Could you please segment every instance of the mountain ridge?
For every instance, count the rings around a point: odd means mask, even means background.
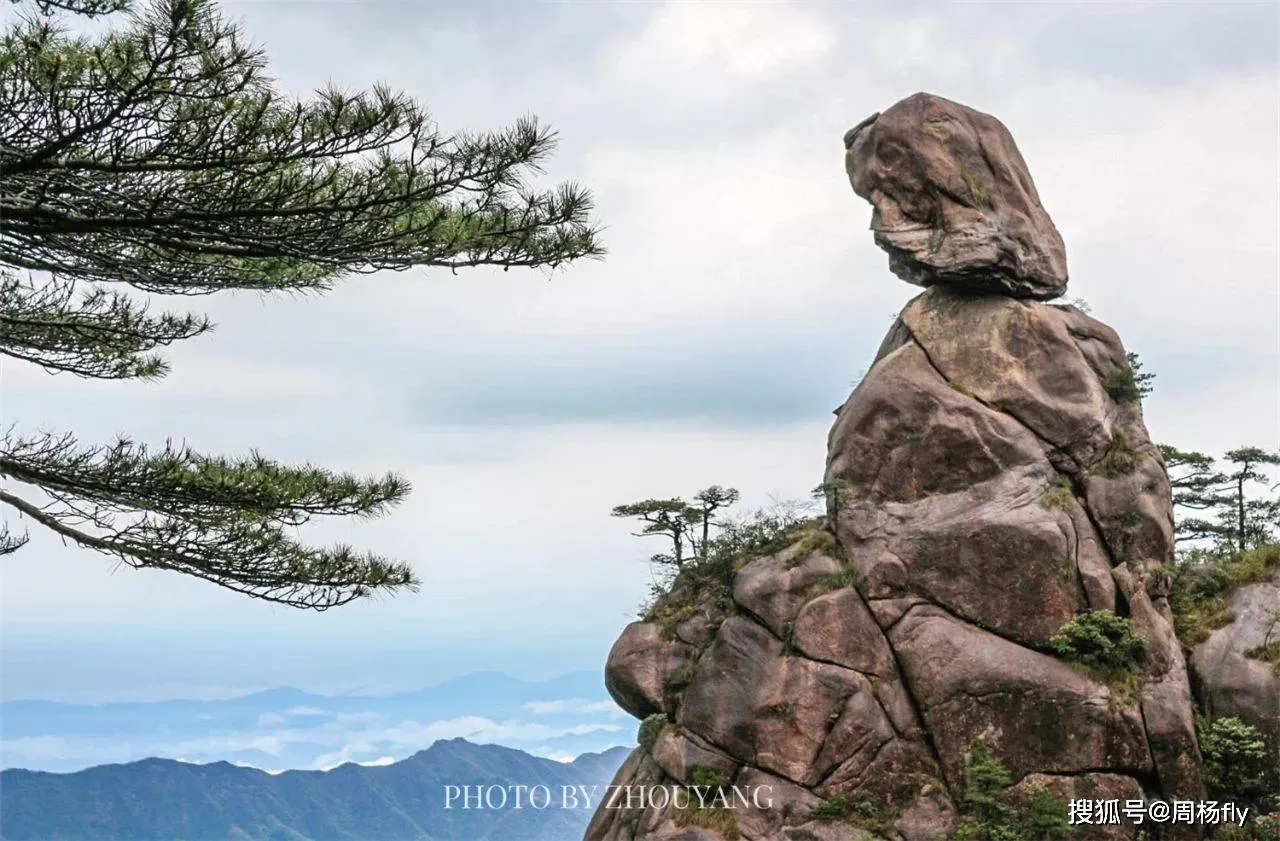
[[[442,738],[463,737],[474,742],[505,744],[538,755],[564,757],[605,749],[627,738],[622,712],[611,703],[598,672],[572,672],[548,680],[530,681],[490,672],[466,674],[428,687],[391,695],[322,695],[282,686],[229,699],[203,700],[121,701],[93,705],[29,700],[0,703],[0,766],[65,773],[156,756],[204,764],[222,759],[271,771],[290,768],[328,768],[347,760],[362,762],[400,760]]]
[[[590,817],[591,808],[563,808],[560,786],[606,786],[631,748],[623,746],[581,755],[567,764],[499,745],[480,745],[456,738],[440,740],[399,762],[371,767],[350,762],[325,771],[295,769],[274,773],[221,761],[201,764],[154,757],[123,763],[110,763],[69,773],[7,769],[0,772],[0,839],[7,841],[114,841],[258,839],[285,841],[435,839],[439,841],[480,841],[497,837],[509,841],[560,841],[581,836]],[[447,805],[448,786],[546,786],[553,799],[546,808],[466,809]]]

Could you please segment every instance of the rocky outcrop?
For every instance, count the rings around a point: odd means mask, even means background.
[[[734,787],[771,786],[772,807],[739,810],[731,817],[654,806],[598,812],[587,841],[682,839],[943,841],[962,818],[966,773],[978,742],[1009,771],[1013,795],[1034,785],[1066,797],[1195,799],[1203,795],[1186,664],[1173,632],[1163,565],[1173,560],[1172,503],[1160,453],[1147,436],[1124,348],[1114,331],[1075,308],[1034,301],[1065,284],[1060,245],[1026,178],[1018,195],[1000,199],[998,216],[1024,215],[1031,246],[1027,252],[1002,251],[1013,233],[987,230],[987,251],[972,241],[952,254],[890,329],[869,372],[839,410],[828,440],[826,517],[784,547],[742,558],[726,580],[710,579],[699,594],[684,579],[653,613],[654,621],[630,625],[610,656],[606,684],[619,703],[638,716],[661,715],[662,731],[619,772],[617,784],[678,786],[711,776]],[[940,127],[906,127],[912,114],[977,114],[940,99],[913,97],[851,134],[851,157],[887,167],[876,177],[855,171],[855,189],[869,191],[881,225],[896,225],[906,199],[895,185],[916,178],[885,157],[889,138],[934,149],[930,179],[986,150],[1014,176],[1026,170],[1002,126],[984,115],[968,116],[971,139],[942,142]],[[1057,657],[1050,638],[1087,610],[1120,614],[1146,640],[1146,654],[1125,674],[1094,672]],[[1132,838],[1131,824],[1104,837]]]
[[[1211,718],[1233,716],[1255,727],[1266,741],[1275,755],[1280,756],[1280,677],[1271,663],[1247,656],[1246,652],[1280,637],[1280,624],[1276,623],[1271,611],[1280,610],[1280,572],[1276,572],[1271,579],[1242,587],[1231,595],[1227,602],[1227,610],[1235,616],[1232,622],[1212,632],[1208,639],[1194,648],[1191,659],[1201,706]]]
[[[890,254],[890,269],[905,281],[922,286],[942,284],[977,292],[999,292],[1020,298],[1049,299],[1062,294],[1068,281],[1063,241],[1041,204],[1025,163],[1006,127],[993,117],[934,95],[920,93],[901,101],[883,113],[868,118],[845,134],[846,168],[855,193],[874,204],[872,225],[877,243]]]
[[[934,741],[947,783],[956,787],[971,740],[984,736],[1014,774],[1104,771],[1126,774],[1163,792],[1198,792],[1200,785],[1186,668],[1172,629],[1161,566],[1173,558],[1170,490],[1158,450],[1148,439],[1137,401],[1113,398],[1106,387],[1128,375],[1124,350],[1112,331],[1077,310],[997,296],[973,297],[938,287],[907,304],[901,319],[912,337],[879,361],[840,412],[830,437],[827,481],[849,488],[829,509],[831,524],[854,569],[854,580],[884,629]],[[1049,636],[1083,609],[1127,614],[1148,644],[1142,690],[1131,700],[1050,655]]]

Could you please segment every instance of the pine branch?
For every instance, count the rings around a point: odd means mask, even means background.
[[[207,318],[183,313],[151,314],[143,303],[103,287],[117,283],[152,293],[196,295],[236,289],[323,291],[346,274],[427,266],[557,267],[574,259],[603,256],[589,192],[570,182],[548,190],[528,185],[555,147],[556,134],[529,117],[497,132],[443,134],[417,101],[382,86],[353,94],[330,88],[303,102],[280,95],[268,79],[263,51],[247,46],[237,25],[220,16],[212,0],[154,0],[138,11],[128,0],[31,0],[0,36],[0,353],[52,371],[106,379],[159,377],[168,369],[157,349],[213,329]],[[123,438],[113,446],[83,448],[69,435],[6,436],[0,442],[0,478],[29,487],[34,497],[3,486],[0,502],[68,540],[120,558],[133,566],[173,569],[264,599],[321,610],[376,591],[416,586],[409,567],[341,546],[323,550],[301,546],[286,531],[320,515],[379,516],[409,493],[408,483],[396,476],[367,480],[310,466],[284,467],[255,454],[239,460],[213,458],[170,444],[157,453]],[[74,35],[65,17],[112,14],[115,27],[99,35]],[[25,542],[2,531],[0,555]]]
[[[36,5],[41,14],[50,15],[60,11],[82,15],[90,18],[122,10],[128,7],[130,0],[36,0]],[[14,5],[23,2],[23,0],[10,0]]]
[[[0,523],[0,556],[10,554],[16,551],[29,542],[29,535],[24,532],[21,536],[16,536],[12,534],[7,523]]]
[[[167,0],[140,14],[128,13],[129,27],[97,40],[71,36],[44,20],[26,20],[6,32],[3,50],[11,64],[0,82],[0,111],[11,115],[0,129],[0,263],[92,282],[123,282],[148,291],[197,295],[229,288],[284,289],[323,288],[341,274],[421,266],[550,266],[602,254],[589,193],[572,183],[544,192],[524,186],[555,147],[555,134],[528,117],[501,131],[443,136],[420,105],[383,87],[352,95],[330,89],[311,102],[293,102],[276,94],[263,78],[264,56],[241,45],[239,32],[203,0]]]
[[[51,373],[66,372],[93,379],[159,378],[168,372],[167,363],[151,350],[197,336],[213,329],[209,319],[195,315],[166,313],[155,317],[148,314],[148,308],[119,293],[110,293],[97,287],[88,291],[75,301],[76,283],[57,276],[42,286],[0,270],[0,354],[38,364]]]
[[[390,591],[418,586],[408,566],[340,545],[325,550],[303,546],[286,533],[286,528],[301,525],[318,515],[381,516],[410,492],[408,482],[392,474],[372,481],[311,466],[284,467],[255,453],[239,461],[207,456],[170,444],[157,453],[123,438],[110,447],[80,448],[71,436],[46,433],[23,439],[8,433],[0,450],[0,476],[39,490],[49,501],[39,505],[9,490],[0,491],[0,501],[69,541],[119,558],[133,567],[176,570],[264,600],[323,610],[381,590]]]

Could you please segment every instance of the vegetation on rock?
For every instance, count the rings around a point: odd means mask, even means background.
[[[1272,607],[1266,612],[1265,619],[1268,624],[1261,644],[1250,649],[1245,652],[1246,656],[1269,662],[1280,668],[1280,604]]]
[[[986,741],[979,739],[971,745],[961,803],[962,815],[953,837],[954,841],[1051,841],[1072,835],[1073,827],[1068,823],[1068,805],[1041,786],[1031,786],[1020,792],[1010,791],[1011,777],[1003,763],[991,753]]]
[[[1273,798],[1280,793],[1280,771],[1273,756],[1255,728],[1234,717],[1225,717],[1209,722],[1200,716],[1197,721],[1197,734],[1203,761],[1206,787],[1211,798],[1232,803],[1258,811],[1272,805]]]
[[[1218,474],[1211,459],[1163,447],[1176,500],[1216,527],[1211,533],[1201,522],[1191,533],[1177,520],[1179,538],[1187,537],[1174,565],[1153,570],[1145,586],[1155,599],[1167,591],[1181,640],[1189,646],[1203,639],[1211,628],[1232,620],[1225,601],[1238,587],[1268,579],[1280,566],[1280,546],[1273,542],[1276,503],[1252,496],[1262,461],[1252,447],[1228,453],[1233,470]],[[713,629],[724,617],[739,612],[732,599],[734,576],[756,556],[781,553],[781,569],[796,570],[804,559],[818,553],[842,562],[837,571],[812,577],[791,596],[800,604],[854,583],[854,573],[826,519],[806,516],[801,507],[791,503],[736,520],[712,521],[713,535],[688,542],[683,565],[661,564],[673,573],[657,588],[643,618],[658,623],[670,636],[681,621],[702,614]],[[1006,768],[981,740],[972,744],[962,788],[952,792],[960,816],[952,841],[1021,841],[1065,838],[1072,834],[1065,803],[1045,787],[1024,783],[1015,786]],[[1052,652],[1112,689],[1112,697],[1124,703],[1135,702],[1149,645],[1122,611],[1100,610],[1080,613],[1060,627],[1048,642]],[[1216,838],[1253,841],[1274,827],[1266,793],[1275,789],[1274,769],[1258,763],[1263,744],[1256,731],[1234,719],[1223,718],[1211,724],[1200,722],[1200,743],[1210,787],[1218,797],[1262,810],[1243,830],[1222,827]],[[884,836],[899,813],[855,792],[830,796],[807,814],[806,820],[842,822]],[[1139,460],[1122,431],[1113,432],[1113,446],[1091,471],[1114,477],[1131,474]],[[1114,514],[1113,562],[1124,562],[1136,547],[1143,522],[1138,512]],[[672,815],[679,825],[706,827],[727,836],[738,831],[735,816],[720,809]],[[1067,509],[1077,500],[1075,484],[1064,474],[1040,496],[1039,504],[1048,509]],[[826,499],[828,512],[839,511],[849,484],[839,480],[818,486],[814,495]],[[1280,656],[1280,612],[1267,639],[1249,654],[1273,662]],[[793,655],[794,619],[780,622],[774,632],[781,640],[783,656]],[[706,517],[676,498],[667,511],[691,510],[686,521],[700,527]],[[659,730],[667,720],[660,715],[651,717]]]
[[[1060,475],[1049,489],[1041,495],[1039,501],[1042,506],[1049,509],[1068,509],[1076,500],[1074,490],[1070,480],[1065,476]]]
[[[640,608],[640,618],[658,623],[669,634],[677,624],[704,610],[721,619],[733,609],[730,594],[734,573],[752,558],[777,552],[796,543],[796,552],[821,552],[834,555],[840,551],[833,535],[822,527],[822,518],[811,516],[808,503],[780,502],[735,519],[717,520],[716,514],[739,499],[738,490],[713,485],[694,496],[696,506],[678,498],[650,500],[614,507],[612,516],[637,518],[646,525],[636,536],[661,535],[672,542],[672,551],[649,557],[655,575],[649,598]]]
[[[732,808],[702,807],[695,800],[688,808],[673,810],[674,824],[685,827],[694,826],[717,832],[725,841],[736,841],[742,836],[736,811]]]
[[[695,826],[716,831],[727,841],[736,841],[740,836],[739,821],[735,810],[723,792],[730,781],[713,769],[703,766],[694,766],[689,773],[689,777],[684,786],[689,795],[687,807],[675,811],[674,820],[678,826]]]
[[[1272,811],[1264,813],[1257,813],[1250,817],[1243,826],[1229,825],[1222,825],[1212,834],[1213,841],[1274,841],[1280,837],[1280,803],[1272,805]]]
[[[1110,374],[1104,381],[1104,388],[1113,399],[1120,403],[1137,402],[1152,392],[1151,381],[1155,378],[1155,374],[1143,371],[1141,361],[1136,353],[1128,352],[1126,359],[1126,366]]]
[[[1169,472],[1176,507],[1191,513],[1175,521],[1176,540],[1183,543],[1172,572],[1169,600],[1179,641],[1189,652],[1207,640],[1213,632],[1237,620],[1228,603],[1241,588],[1271,580],[1280,572],[1280,549],[1275,529],[1280,511],[1280,499],[1258,495],[1253,488],[1270,484],[1261,468],[1277,464],[1276,456],[1251,446],[1230,451],[1223,457],[1230,467],[1219,471],[1213,457],[1165,446],[1161,448]],[[1255,727],[1232,715],[1210,720],[1202,711],[1197,714],[1197,734],[1209,798],[1250,807],[1254,812],[1244,826],[1221,826],[1212,834],[1215,841],[1270,841],[1280,835],[1280,764]],[[1240,653],[1272,664],[1280,677],[1280,641],[1272,638],[1280,623],[1280,611],[1272,610],[1273,621],[1260,644]]]
[[[1134,631],[1131,620],[1109,611],[1088,611],[1065,623],[1049,641],[1051,648],[1065,660],[1105,672],[1131,670],[1139,664],[1145,654],[1146,640]]]
[[[827,575],[817,581],[805,591],[802,600],[806,602],[825,594],[853,586],[853,569],[845,568],[838,572]]]
[[[875,834],[887,834],[891,831],[893,819],[897,816],[894,811],[878,805],[867,798],[854,799],[844,794],[837,794],[814,807],[808,814],[808,819],[822,821],[842,821]]]
[[[1182,644],[1187,647],[1201,643],[1215,630],[1228,624],[1235,618],[1226,605],[1230,595],[1242,587],[1270,579],[1280,568],[1280,544],[1265,544],[1236,554],[1228,548],[1218,549],[1197,548],[1182,553],[1174,569],[1169,600],[1175,619],[1175,629]]]
[[[1139,462],[1139,454],[1131,449],[1128,441],[1122,429],[1117,426],[1112,432],[1113,442],[1104,455],[1102,459],[1092,466],[1091,470],[1102,476],[1113,479],[1132,474]]]
[[[643,719],[638,727],[637,736],[637,743],[648,752],[652,752],[654,746],[662,731],[668,723],[668,719],[665,713],[653,713]]]
[[[636,536],[659,536],[672,542],[672,552],[655,554],[649,559],[652,564],[681,570],[687,562],[704,562],[712,546],[711,528],[721,526],[715,519],[716,512],[735,503],[739,497],[738,490],[714,485],[697,492],[692,503],[680,498],[652,499],[616,506],[611,516],[639,519],[644,525]]]

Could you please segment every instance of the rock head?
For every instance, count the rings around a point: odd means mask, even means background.
[[[869,118],[845,133],[846,169],[855,193],[873,204],[872,226],[877,244],[890,254],[890,269],[902,279],[919,286],[946,285],[968,291],[1001,293],[1017,298],[1048,300],[1064,294],[1068,279],[1063,241],[1040,201],[1026,164],[1007,128],[994,117],[932,94],[918,93]]]
[[[1159,449],[1148,436],[1127,353],[1115,331],[1075,307],[1043,303],[1066,285],[1061,242],[1043,211],[1009,133],[994,119],[935,97],[917,95],[849,132],[850,170],[855,188],[874,202],[877,236],[901,276],[930,287],[904,306],[864,377],[838,412],[828,440],[825,513],[717,568],[686,568],[643,618],[627,627],[609,656],[605,683],[618,704],[642,720],[640,744],[614,783],[644,788],[722,785],[742,795],[767,786],[770,803],[745,802],[729,815],[653,802],[596,812],[586,841],[937,841],[973,835],[971,786],[977,762],[1001,764],[1009,804],[1047,796],[1067,800],[1200,800],[1204,795],[1188,672],[1167,599],[1174,545],[1171,489]],[[1063,629],[1124,628],[1141,650],[1123,663],[1099,667],[1062,650]],[[1091,827],[1090,839],[1136,839],[1141,826],[1124,823]],[[1199,839],[1202,827],[1165,825],[1163,839]]]

